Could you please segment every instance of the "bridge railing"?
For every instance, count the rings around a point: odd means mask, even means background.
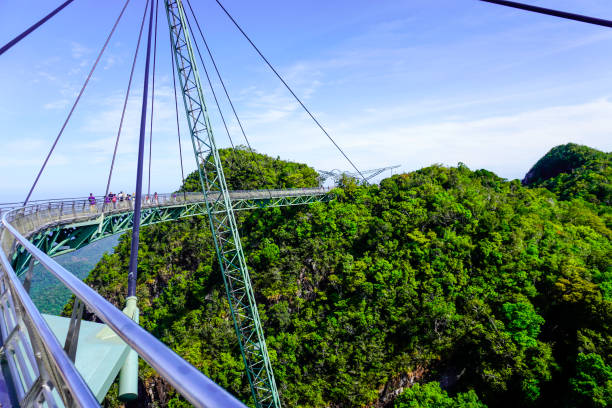
[[[23,236],[28,237],[32,234],[53,225],[64,222],[76,223],[98,217],[104,214],[111,214],[133,210],[135,200],[131,197],[118,197],[114,200],[108,197],[96,196],[91,200],[87,197],[64,199],[52,199],[33,202],[24,207],[19,203],[8,203],[0,204],[0,217],[10,212],[10,222]],[[324,194],[328,193],[329,189],[321,187],[314,188],[281,189],[259,190],[235,190],[230,192],[231,200],[267,199],[272,198]],[[164,194],[144,195],[141,204],[143,209],[157,207],[180,205],[187,203],[199,203],[205,200],[203,193],[192,192],[188,193],[177,192]],[[2,242],[5,253],[9,252],[13,242]],[[210,200],[218,199],[218,193],[210,192],[206,197]]]
[[[269,189],[255,190],[231,190],[229,195],[233,198],[254,198],[288,196],[300,194],[324,194],[329,192],[330,188],[320,187],[310,187],[306,188]],[[202,201],[204,197],[203,193],[199,192],[177,192],[171,193],[158,194],[156,200],[155,195],[143,195],[142,200],[143,206],[151,206],[156,204],[154,203],[167,204]],[[89,205],[89,197],[74,197],[70,198],[61,198],[38,200],[31,200],[26,207],[30,207],[36,211],[46,207],[71,207],[73,204],[78,207],[83,207]],[[123,208],[132,207],[134,202],[134,196],[118,198],[114,207],[111,200],[107,199],[103,196],[94,196],[96,207],[100,210],[108,210],[119,207]],[[6,203],[0,203],[0,217],[4,213],[13,209],[24,207],[22,202],[8,202]],[[209,193],[210,196],[215,193]]]
[[[2,293],[0,304],[0,333],[2,337],[2,345],[19,406],[36,406],[43,402],[47,402],[49,406],[58,406],[53,402],[57,399],[67,402],[71,400],[86,408],[98,406],[97,400],[62,348],[59,342],[28,295],[12,268],[5,253],[0,250],[0,289]]]
[[[3,348],[6,352],[12,379],[16,386],[20,406],[46,405],[52,407],[60,405],[90,407],[99,405],[94,396],[29,296],[28,292],[16,275],[9,260],[19,244],[27,251],[49,272],[61,282],[96,316],[102,321],[182,395],[196,407],[244,407],[244,405],[175,353],[88,286],[27,240],[13,224],[15,220],[22,219],[26,214],[31,215],[36,205],[7,212],[1,217],[0,238],[2,245],[0,252],[0,328]],[[55,217],[65,209],[61,204],[53,203],[45,208],[50,217]]]
[[[0,332],[3,346],[9,362],[9,369],[17,384],[17,395],[22,405],[30,405],[30,401],[45,402],[50,406],[56,406],[55,401],[61,400],[67,405],[92,406],[97,403],[70,359],[28,295],[28,291],[16,275],[11,262],[17,251],[24,251],[29,254],[61,282],[92,312],[107,325],[195,406],[244,406],[179,357],[77,278],[26,239],[32,234],[59,223],[86,221],[103,215],[131,211],[134,204],[133,199],[119,198],[114,202],[103,197],[82,197],[68,199],[56,199],[32,202],[24,207],[19,203],[0,204]],[[325,194],[329,191],[323,188],[308,188],[249,191],[232,191],[229,196],[234,200],[255,200]],[[157,194],[143,197],[142,208],[180,206],[190,202],[200,203],[205,200],[204,193],[179,193]],[[218,192],[206,195],[209,200],[218,199]]]

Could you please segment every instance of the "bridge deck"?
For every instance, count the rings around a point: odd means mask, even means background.
[[[96,225],[100,226],[96,239],[126,230],[131,228],[134,202],[125,200],[114,203],[105,203],[103,197],[96,197],[94,206],[90,204],[87,198],[50,200],[35,203],[21,208],[10,204],[0,205],[0,217],[3,212],[11,211],[10,222],[23,236],[30,238],[37,233],[59,226],[74,228]],[[205,197],[203,193],[169,193],[143,199],[141,224],[146,225],[178,218],[206,213],[205,202],[219,199],[219,193],[210,193]],[[325,188],[303,188],[301,189],[249,190],[231,191],[230,196],[235,210],[244,210],[274,206],[286,206],[318,201],[322,201],[328,197],[330,191]],[[11,253],[13,240],[3,238],[2,243],[5,253]],[[110,229],[103,230],[106,223],[110,225]]]
[[[76,352],[76,368],[63,349],[68,347],[68,339],[62,348],[62,340],[81,319],[75,315],[69,319],[41,315],[28,295],[29,285],[28,277],[23,284],[16,274],[24,271],[37,262],[58,279],[93,313],[107,325],[106,331],[115,335],[114,340],[120,350],[113,352],[116,359],[103,359],[110,375],[104,380],[115,376],[127,346],[133,349],[188,400],[198,406],[209,406],[211,396],[223,402],[222,406],[244,406],[166,347],[50,257],[79,248],[97,239],[131,229],[133,221],[133,201],[106,203],[98,196],[93,204],[86,198],[35,202],[25,207],[17,205],[0,205],[0,334],[3,349],[8,350],[7,369],[2,370],[3,375],[9,374],[19,404],[29,406],[38,401],[55,406],[58,401],[78,400],[82,406],[96,406],[111,382],[93,382],[90,374],[101,371],[83,359],[83,353],[91,352],[91,347],[108,348],[108,344],[99,344],[99,328],[83,322]],[[159,194],[153,199],[144,199],[141,218],[143,226],[206,213],[206,203],[222,198],[216,193],[195,193]],[[327,200],[331,198],[328,190],[321,188],[245,191],[229,192],[233,209],[242,210],[276,206],[287,206]],[[0,377],[0,405],[10,406],[5,397],[4,377]],[[100,357],[101,351],[89,353]]]

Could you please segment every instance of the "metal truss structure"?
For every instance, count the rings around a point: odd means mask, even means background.
[[[357,173],[342,171],[335,169],[330,171],[322,170],[316,170],[318,171],[321,182],[325,182],[328,178],[332,178],[336,184],[344,177],[350,177],[358,179],[361,179],[361,175]],[[361,174],[365,177],[365,181],[367,182],[387,170],[390,170],[401,167],[400,165],[394,165],[381,168],[362,171],[361,170]]]
[[[46,254],[52,257],[64,254],[81,248],[95,241],[131,230],[134,216],[131,205],[127,202],[119,203],[119,208],[105,209],[103,204],[98,204],[93,210],[86,199],[60,201],[56,200],[36,205],[37,209],[31,216],[34,222],[28,225],[27,234],[29,241]],[[332,197],[327,190],[315,188],[260,191],[230,191],[234,211],[298,205],[329,201]],[[185,196],[173,194],[160,194],[155,202],[146,203],[141,214],[141,225],[145,226],[190,217],[208,214],[203,194],[190,194]],[[31,254],[20,247],[13,253],[12,265],[19,277],[28,269]],[[55,215],[50,219],[46,218],[49,213]],[[104,202],[98,198],[99,203]]]
[[[253,398],[256,407],[280,407],[280,398],[278,393],[252,286],[242,247],[233,207],[219,154],[208,116],[186,16],[181,0],[164,0],[173,51],[196,160],[198,166],[201,185],[204,194],[216,193],[215,198],[205,203],[208,214],[216,251],[238,340]]]

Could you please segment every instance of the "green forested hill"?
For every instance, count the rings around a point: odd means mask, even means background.
[[[602,204],[608,206],[612,205],[612,154],[596,150],[586,146],[569,143],[565,145],[558,146],[552,149],[534,165],[524,178],[523,184],[533,187],[544,187],[556,193],[560,199],[566,200],[574,198],[581,198],[596,204]]]
[[[383,180],[379,186],[360,186],[346,179],[333,202],[239,213],[239,223],[275,373],[284,406],[324,407],[390,406],[403,407],[604,407],[612,403],[612,284],[611,277],[612,233],[598,213],[611,211],[603,203],[597,208],[579,197],[567,202],[546,189],[524,187],[517,180],[508,182],[485,170],[473,171],[462,165],[455,168],[435,166]],[[142,325],[243,401],[251,401],[206,218],[194,218],[179,222],[152,226],[142,230],[138,291]],[[114,254],[105,256],[88,277],[88,283],[117,305],[124,305],[130,237],[124,234]],[[181,405],[181,400],[145,367],[140,373],[144,388],[139,404]],[[237,152],[248,165],[247,151]],[[304,175],[312,172],[292,163]],[[302,176],[295,186],[311,178]]]
[[[318,187],[318,173],[307,165],[283,160],[253,151],[244,146],[238,146],[234,149],[219,149],[219,155],[222,161],[228,189],[233,190],[266,189],[304,187]],[[201,188],[198,171],[190,173],[179,191],[201,191]]]

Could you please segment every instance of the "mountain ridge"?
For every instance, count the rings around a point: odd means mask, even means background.
[[[531,187],[544,187],[555,193],[560,199],[567,200],[574,198],[582,198],[589,202],[608,206],[612,205],[612,153],[608,153],[582,145],[567,143],[553,148],[547,153],[531,168],[522,181],[523,185]]]

